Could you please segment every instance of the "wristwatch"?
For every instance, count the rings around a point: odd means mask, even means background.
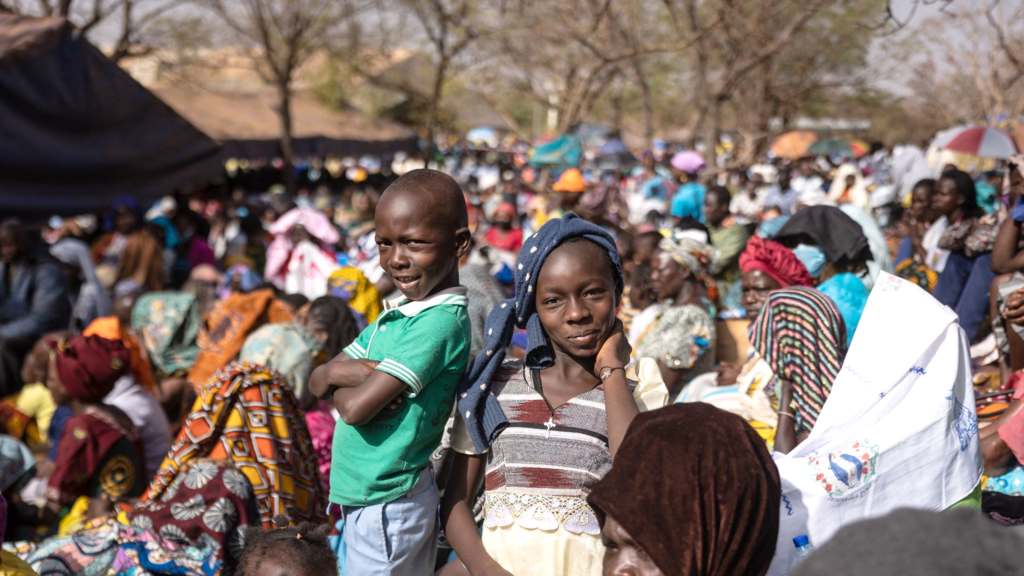
[[[600,370],[599,379],[603,382],[612,375],[613,372],[617,370],[621,370],[625,373],[625,367],[605,367]]]

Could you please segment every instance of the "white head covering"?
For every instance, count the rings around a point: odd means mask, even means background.
[[[846,189],[846,178],[851,175],[855,176],[855,181],[849,195],[849,203],[863,209],[870,209],[870,194],[867,189],[867,183],[857,168],[852,163],[844,163],[838,168],[835,176],[830,186],[828,197],[834,202],[838,202],[843,195]]]

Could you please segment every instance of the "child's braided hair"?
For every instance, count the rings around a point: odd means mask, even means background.
[[[305,576],[338,576],[338,561],[329,544],[327,536],[330,531],[330,525],[318,525],[308,522],[304,522],[295,527],[288,526],[289,522],[285,516],[279,515],[272,519],[278,528],[267,531],[257,526],[245,529],[246,545],[236,571],[236,576],[253,576],[257,574],[259,566],[267,557],[274,558],[277,562],[294,568],[293,574],[301,574]]]

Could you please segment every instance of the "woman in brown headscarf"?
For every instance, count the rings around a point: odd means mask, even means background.
[[[758,434],[740,417],[701,403],[674,405],[635,416],[618,451],[611,471],[595,487],[587,500],[602,519],[602,535],[605,546],[604,575],[731,576],[762,576],[767,572],[775,550],[778,531],[781,490],[778,471]]]
[[[102,501],[107,505],[113,501],[141,496],[144,486],[142,449],[139,434],[129,417],[117,408],[102,402],[119,378],[130,370],[131,354],[121,341],[92,336],[76,336],[72,338],[48,342],[51,352],[47,373],[47,385],[56,404],[70,406],[74,414],[67,422],[62,433],[53,474],[49,477],[45,493],[49,502],[38,512],[41,523],[49,524],[56,520],[64,507],[70,506],[83,496]]]

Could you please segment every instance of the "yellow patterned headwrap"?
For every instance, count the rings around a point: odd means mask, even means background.
[[[351,266],[347,266],[332,273],[328,280],[328,289],[331,295],[339,297],[345,300],[353,310],[363,315],[368,323],[373,323],[382,311],[382,298],[376,286],[368,280],[364,274],[356,268]]]

